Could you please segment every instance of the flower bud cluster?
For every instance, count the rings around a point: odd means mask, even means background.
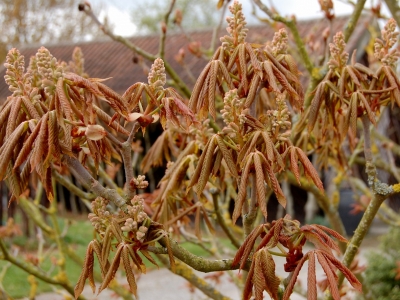
[[[76,47],[73,52],[72,58],[73,60],[73,72],[77,74],[83,76],[87,74],[84,74],[84,60],[82,51],[80,47]]]
[[[344,40],[344,36],[342,32],[338,32],[334,37],[333,39],[333,43],[329,44],[330,51],[332,58],[329,60],[328,65],[331,70],[340,69],[345,66],[348,60],[349,55],[345,50],[346,44]]]
[[[166,83],[166,77],[164,63],[162,59],[161,58],[157,58],[151,67],[150,71],[148,75],[148,84],[152,87],[153,87],[156,92],[156,93],[162,91],[163,87]]]
[[[395,49],[389,50],[396,44],[397,40],[398,32],[395,32],[396,28],[396,23],[394,19],[390,19],[381,32],[382,34],[382,40],[378,38],[375,39],[374,48],[374,56],[384,64],[390,66],[394,66],[399,56],[399,52]]]
[[[131,201],[131,205],[128,206],[128,213],[130,217],[126,219],[125,223],[121,228],[122,231],[127,232],[135,232],[136,236],[136,239],[142,242],[144,239],[146,232],[147,234],[148,228],[142,224],[148,217],[144,210],[144,199],[139,196],[140,195],[135,195]]]
[[[200,123],[192,124],[190,127],[190,134],[195,137],[194,138],[194,139],[201,149],[204,149],[205,146],[210,137],[214,134],[214,132],[210,125],[210,119],[206,118],[205,120]]]
[[[144,199],[138,195],[136,195],[132,198],[131,203],[133,205],[129,205],[128,208],[128,213],[137,223],[141,223],[148,217],[146,213],[144,211]]]
[[[224,100],[224,107],[221,111],[222,116],[225,124],[228,125],[232,122],[235,122],[236,119],[240,113],[242,109],[244,103],[244,99],[239,99],[237,92],[237,88],[229,91],[225,93]]]
[[[247,23],[246,23],[244,15],[242,11],[242,4],[235,0],[233,4],[229,8],[230,12],[232,13],[233,17],[227,17],[226,19],[228,23],[227,31],[231,36],[225,36],[220,39],[224,48],[234,47],[239,44],[244,42],[247,35],[248,29],[245,27]]]
[[[224,100],[224,107],[221,111],[222,116],[225,124],[229,127],[235,127],[231,129],[237,130],[237,126],[233,126],[235,125],[239,119],[240,124],[243,124],[245,120],[245,116],[246,112],[243,109],[245,98],[240,99],[237,93],[237,89],[228,91],[225,95]]]
[[[91,203],[92,209],[93,212],[88,214],[88,217],[93,226],[96,230],[97,232],[101,233],[105,232],[111,216],[110,212],[106,208],[109,202],[109,201],[103,198],[99,197],[98,197]]]
[[[31,88],[31,76],[29,72],[24,75],[24,58],[17,49],[13,48],[8,53],[4,65],[7,70],[4,77],[6,82],[9,86],[9,90],[13,93],[13,96],[21,96],[26,92],[30,92]]]
[[[38,51],[36,55],[37,64],[37,68],[38,72],[42,78],[42,86],[45,90],[46,94],[51,95],[54,93],[55,87],[55,82],[57,82],[58,78],[63,75],[63,67],[57,63],[56,58],[51,55],[48,49],[41,47]]]
[[[135,189],[143,189],[147,188],[149,183],[145,179],[145,175],[140,175],[136,178],[134,178],[131,180],[131,184],[134,188]]]
[[[275,31],[274,37],[271,44],[272,52],[274,56],[276,56],[280,54],[285,54],[287,53],[288,43],[288,36],[287,31],[283,28],[276,32]]]
[[[270,116],[271,114],[272,127],[274,131],[277,129],[279,130],[284,129],[282,130],[291,129],[290,113],[287,106],[285,99],[286,97],[286,93],[280,93],[282,94],[278,94],[276,99],[277,109],[275,110],[269,111]]]

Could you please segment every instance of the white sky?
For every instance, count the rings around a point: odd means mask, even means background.
[[[131,36],[135,34],[136,28],[132,21],[132,12],[135,8],[135,4],[145,0],[92,0],[92,4],[101,4],[104,8],[99,16],[102,18],[106,12],[108,16],[111,24],[113,25],[114,33],[125,36]],[[272,2],[281,15],[285,16],[296,15],[297,20],[321,17],[324,15],[320,10],[318,0],[263,0],[263,3],[267,5]],[[337,16],[349,14],[353,11],[352,6],[339,0],[333,0],[334,4],[334,11]],[[257,21],[251,15],[251,7],[250,0],[241,0],[244,8],[244,13],[248,23],[253,23]],[[367,7],[371,6],[371,3],[377,3],[377,0],[367,0]],[[259,12],[259,16],[265,17],[264,12]],[[170,1],[168,0],[156,0],[159,1]]]

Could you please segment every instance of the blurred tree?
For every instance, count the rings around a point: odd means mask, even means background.
[[[214,9],[210,9],[211,7],[215,8],[218,0],[205,0],[201,1],[191,0],[177,0],[174,9],[173,17],[169,19],[169,23],[180,23],[183,28],[192,30],[197,29],[212,28],[218,23],[220,14],[218,10]],[[133,21],[137,26],[139,31],[146,34],[151,33],[158,33],[160,29],[160,21],[170,5],[170,1],[156,1],[149,1],[138,3],[133,13]],[[172,26],[168,28],[177,30],[179,26]],[[181,24],[179,19],[179,18],[181,18]]]
[[[0,61],[4,61],[7,51],[12,47],[20,47],[28,44],[41,43],[73,41],[74,42],[91,39],[98,35],[102,34],[100,29],[95,25],[93,21],[83,15],[78,13],[76,8],[80,1],[78,0],[2,0],[0,3],[0,22],[2,25],[2,33],[0,37]]]

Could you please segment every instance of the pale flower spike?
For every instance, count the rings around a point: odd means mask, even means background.
[[[164,63],[162,59],[161,58],[157,58],[154,62],[148,75],[148,81],[149,85],[155,89],[157,93],[158,92],[163,90],[163,87],[166,83],[166,77]]]

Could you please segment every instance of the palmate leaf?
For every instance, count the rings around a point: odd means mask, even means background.
[[[175,126],[179,128],[187,129],[195,120],[194,114],[192,112],[177,95],[174,97],[164,97],[161,102],[163,106],[160,110],[160,121],[164,129],[166,129],[166,124],[167,120],[171,122]],[[181,122],[178,117],[178,115],[182,115],[185,119],[186,125],[181,124]]]
[[[335,231],[327,227],[321,225],[315,224],[305,225],[300,228],[301,232],[304,233],[305,237],[317,247],[327,252],[331,253],[331,249],[336,250],[334,251],[340,252],[338,245],[334,241],[329,235],[333,236],[333,237],[342,242],[347,243],[347,239]]]
[[[87,248],[85,257],[82,271],[79,278],[74,290],[75,299],[79,297],[83,290],[85,285],[86,279],[89,279],[89,282],[91,286],[93,293],[95,292],[95,283],[93,277],[94,255],[93,245],[94,241],[90,242]]]
[[[254,288],[254,290],[255,300],[263,300],[263,293],[267,288],[266,282],[267,282],[265,277],[264,276],[262,265],[260,261],[260,252],[261,251],[257,252],[253,255],[254,265],[254,273],[252,277],[252,278],[247,277],[247,280],[252,280]]]
[[[278,290],[280,283],[280,279],[276,276],[275,271],[275,263],[273,259],[271,254],[269,253],[267,249],[262,249],[257,252],[258,254],[259,252],[258,258],[265,280],[266,285],[265,289],[268,293],[272,299],[279,299],[278,296]]]
[[[323,250],[313,250],[306,253],[298,263],[285,290],[282,300],[289,300],[291,295],[299,273],[306,260],[309,259],[308,277],[307,280],[308,299],[316,299],[316,289],[315,256],[316,256],[326,275],[331,294],[334,300],[340,300],[340,294],[338,289],[338,285],[336,272],[336,268],[340,270],[348,280],[349,282],[357,291],[362,292],[362,285],[352,272],[331,254]]]
[[[257,251],[263,248],[263,247],[272,248],[276,246],[278,244],[281,233],[285,219],[286,218],[281,218],[280,220],[274,221],[272,226],[266,235],[265,235],[256,249],[256,251]]]
[[[147,173],[151,166],[161,166],[164,161],[171,161],[170,151],[168,146],[168,142],[170,138],[171,132],[172,130],[168,129],[163,131],[147,152],[144,157],[141,163],[141,168],[143,173]],[[184,151],[186,151],[186,147]]]
[[[280,283],[280,279],[276,276],[275,271],[275,263],[271,255],[267,249],[262,249],[255,252],[253,256],[253,260],[246,280],[245,287],[243,293],[243,299],[251,299],[252,289],[254,287],[255,300],[260,300],[264,299],[263,294],[264,290],[269,294],[272,299],[277,300],[279,299],[278,295],[278,291]]]
[[[253,166],[255,170],[256,190],[257,202],[264,216],[267,217],[266,202],[266,194],[264,180],[274,192],[280,204],[284,207],[286,206],[286,199],[271,166],[260,151],[257,150],[247,155],[244,168],[241,175],[240,179],[238,195],[235,202],[235,206],[232,217],[233,222],[235,223],[241,213],[243,205],[246,200],[248,180],[251,176],[250,175],[255,172],[251,170]]]
[[[126,103],[124,98],[110,88],[103,84],[99,82],[95,82],[99,90],[104,96],[108,101],[110,105],[114,110],[116,112],[122,115],[123,116],[127,117],[127,116],[129,112],[128,108],[128,104]]]
[[[197,113],[201,116],[205,116],[208,112],[216,120],[215,101],[216,90],[217,85],[217,81],[225,81],[230,89],[234,88],[231,78],[229,74],[228,69],[224,64],[224,62],[218,59],[213,59],[205,67],[197,80],[190,99],[189,102],[189,107],[192,111]],[[218,51],[221,51],[220,47]]]
[[[227,166],[231,173],[233,177],[238,177],[238,173],[236,167],[231,151],[227,147],[223,139],[223,137],[218,134],[216,134],[210,138],[203,151],[200,157],[194,173],[188,186],[187,191],[196,184],[196,192],[199,196],[204,189],[206,185],[210,175],[213,171],[216,162],[216,158],[218,157],[217,153],[221,152],[222,157],[225,161]],[[217,167],[219,163],[217,160]]]

